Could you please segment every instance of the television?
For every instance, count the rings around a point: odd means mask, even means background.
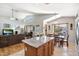
[[[3,29],[2,32],[3,35],[13,35],[13,29]]]

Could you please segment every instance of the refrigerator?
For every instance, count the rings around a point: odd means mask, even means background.
[[[78,46],[79,44],[79,18],[77,18],[75,22],[75,26],[76,38],[76,42]]]

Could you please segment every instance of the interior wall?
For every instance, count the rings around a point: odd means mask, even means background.
[[[48,26],[49,24],[51,28],[52,26],[50,25],[55,24],[59,24],[64,23],[68,23],[68,26],[69,38],[70,41],[75,42],[75,17],[71,16],[73,17],[63,16],[65,17],[61,17],[57,19],[56,19],[53,21],[48,22]],[[73,29],[71,31],[70,28],[70,24],[73,24]],[[49,32],[48,30],[48,34],[49,33],[53,32],[52,28],[53,29],[52,27]]]

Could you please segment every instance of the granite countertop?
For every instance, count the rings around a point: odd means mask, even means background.
[[[53,40],[54,38],[55,37],[50,37],[45,36],[41,37],[36,37],[29,39],[25,39],[21,41],[24,43],[26,43],[36,48],[37,48],[50,40]]]

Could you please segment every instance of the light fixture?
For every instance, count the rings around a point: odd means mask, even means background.
[[[16,20],[18,19],[14,17],[14,9],[13,8],[11,9],[12,13],[10,20]]]

